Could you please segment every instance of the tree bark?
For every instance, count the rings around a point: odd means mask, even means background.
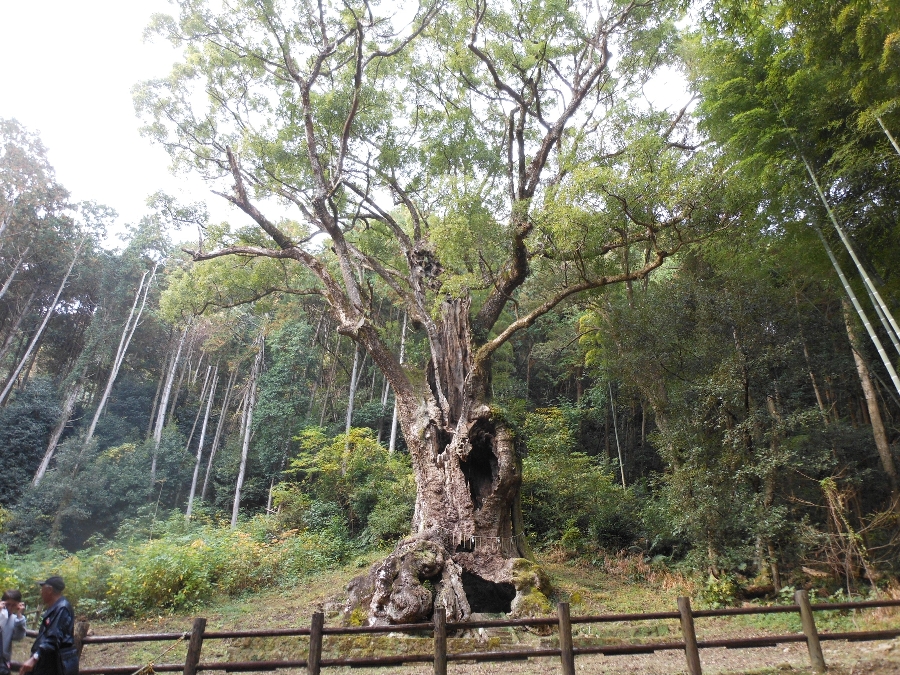
[[[361,370],[359,362],[360,352],[358,343],[354,349],[354,356],[350,380],[347,409],[345,423],[345,435],[349,433],[351,425],[354,408],[354,402],[358,384],[358,380]]]
[[[166,350],[162,368],[161,369],[157,387],[154,397],[145,437],[148,439],[150,438],[153,430],[158,408],[160,397],[164,383],[167,377],[173,352],[171,348]],[[171,342],[171,332],[170,334],[170,344]]]
[[[434,326],[431,360],[427,368],[425,391],[395,387],[397,417],[406,440],[416,478],[417,492],[411,537],[400,544],[393,554],[351,585],[351,600],[366,606],[372,623],[379,624],[428,619],[435,603],[443,605],[454,620],[465,620],[471,611],[510,611],[522,589],[518,576],[512,573],[518,559],[529,555],[521,530],[513,530],[516,500],[521,482],[521,467],[515,452],[514,437],[504,420],[487,406],[490,371],[473,353],[468,299],[451,299],[441,305],[441,319]],[[420,580],[433,578],[435,594],[423,590]],[[376,363],[380,360],[377,347],[369,349]],[[397,373],[384,373],[395,382]],[[543,590],[548,590],[543,582],[535,582]],[[433,561],[433,566],[424,565],[423,560]],[[446,395],[438,396],[439,386]]]
[[[894,508],[900,511],[900,479],[894,462],[880,410],[875,389],[872,382],[867,364],[860,354],[858,338],[854,329],[848,301],[842,297],[842,303],[846,328],[859,378],[863,391],[876,447],[884,470],[889,481]]]
[[[385,376],[383,383],[381,398],[381,410],[379,418],[377,437],[377,442],[381,443],[383,433],[384,417],[386,410],[386,406],[390,388],[388,379]]]

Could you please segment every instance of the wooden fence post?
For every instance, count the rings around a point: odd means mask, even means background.
[[[689,598],[681,596],[677,600],[678,610],[680,614],[681,627],[685,646],[685,653],[689,675],[702,675],[702,671],[692,612]]]
[[[307,669],[308,675],[320,675],[320,666],[322,650],[322,636],[324,621],[324,614],[321,612],[315,612],[312,616],[310,634],[310,642],[307,663]]]
[[[79,660],[80,659],[83,651],[83,639],[87,635],[89,628],[89,623],[86,621],[76,621],[74,627],[74,646],[76,649]]]
[[[196,675],[197,669],[200,659],[207,618],[195,618],[193,624],[188,646],[183,675]]]
[[[434,615],[434,660],[433,671],[434,675],[447,675],[447,643],[446,620],[446,611],[444,607],[436,607]]]
[[[806,590],[796,590],[794,596],[795,603],[799,606],[800,610],[803,631],[806,637],[808,650],[812,667],[815,672],[822,673],[826,671],[826,666],[809,600],[808,593]]]
[[[562,671],[563,675],[575,675],[572,628],[571,627],[569,603],[562,602],[558,604],[559,640],[561,655]]]

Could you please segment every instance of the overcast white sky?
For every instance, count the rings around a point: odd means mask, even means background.
[[[181,176],[176,179],[168,170],[168,157],[162,148],[141,137],[129,91],[137,81],[165,75],[178,54],[161,40],[145,44],[141,33],[154,12],[171,12],[174,8],[165,0],[0,0],[0,117],[16,119],[30,129],[39,132],[61,184],[69,190],[76,201],[93,200],[114,208],[120,215],[120,227],[136,222],[146,213],[145,199],[160,188],[187,201],[206,200],[215,210],[213,215],[223,219],[231,211],[221,199],[211,195],[202,181]]]

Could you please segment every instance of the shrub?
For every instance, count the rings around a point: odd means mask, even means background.
[[[287,473],[294,481],[283,484],[274,496],[275,503],[281,513],[282,525],[320,530],[327,526],[330,518],[340,516],[346,525],[349,535],[370,543],[390,542],[408,533],[414,504],[415,490],[409,456],[399,453],[390,453],[376,441],[371,429],[352,428],[348,434],[329,439],[322,428],[312,427],[303,430],[297,439],[301,446],[301,452],[291,463]]]
[[[637,509],[631,491],[619,487],[611,470],[602,460],[573,450],[575,439],[571,432],[573,411],[561,408],[543,408],[527,415],[524,426],[528,451],[523,463],[522,505],[527,529],[539,537],[539,544],[545,546],[559,544],[569,553],[581,553],[588,545],[604,547],[614,551],[625,548],[638,537]]]

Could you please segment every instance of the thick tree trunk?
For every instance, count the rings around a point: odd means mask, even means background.
[[[359,606],[368,612],[370,623],[379,624],[429,620],[436,604],[445,607],[451,620],[465,620],[471,612],[510,611],[522,614],[549,611],[547,580],[536,566],[522,558],[529,554],[522,529],[514,530],[514,520],[522,527],[517,512],[517,499],[522,476],[512,433],[503,419],[492,411],[486,399],[490,381],[490,369],[477,366],[473,355],[468,300],[444,301],[441,319],[431,337],[432,359],[427,370],[425,392],[396,388],[397,415],[406,440],[416,478],[417,492],[411,537],[400,543],[391,556],[351,583],[348,610]],[[430,593],[421,583],[429,578],[436,592]]]

